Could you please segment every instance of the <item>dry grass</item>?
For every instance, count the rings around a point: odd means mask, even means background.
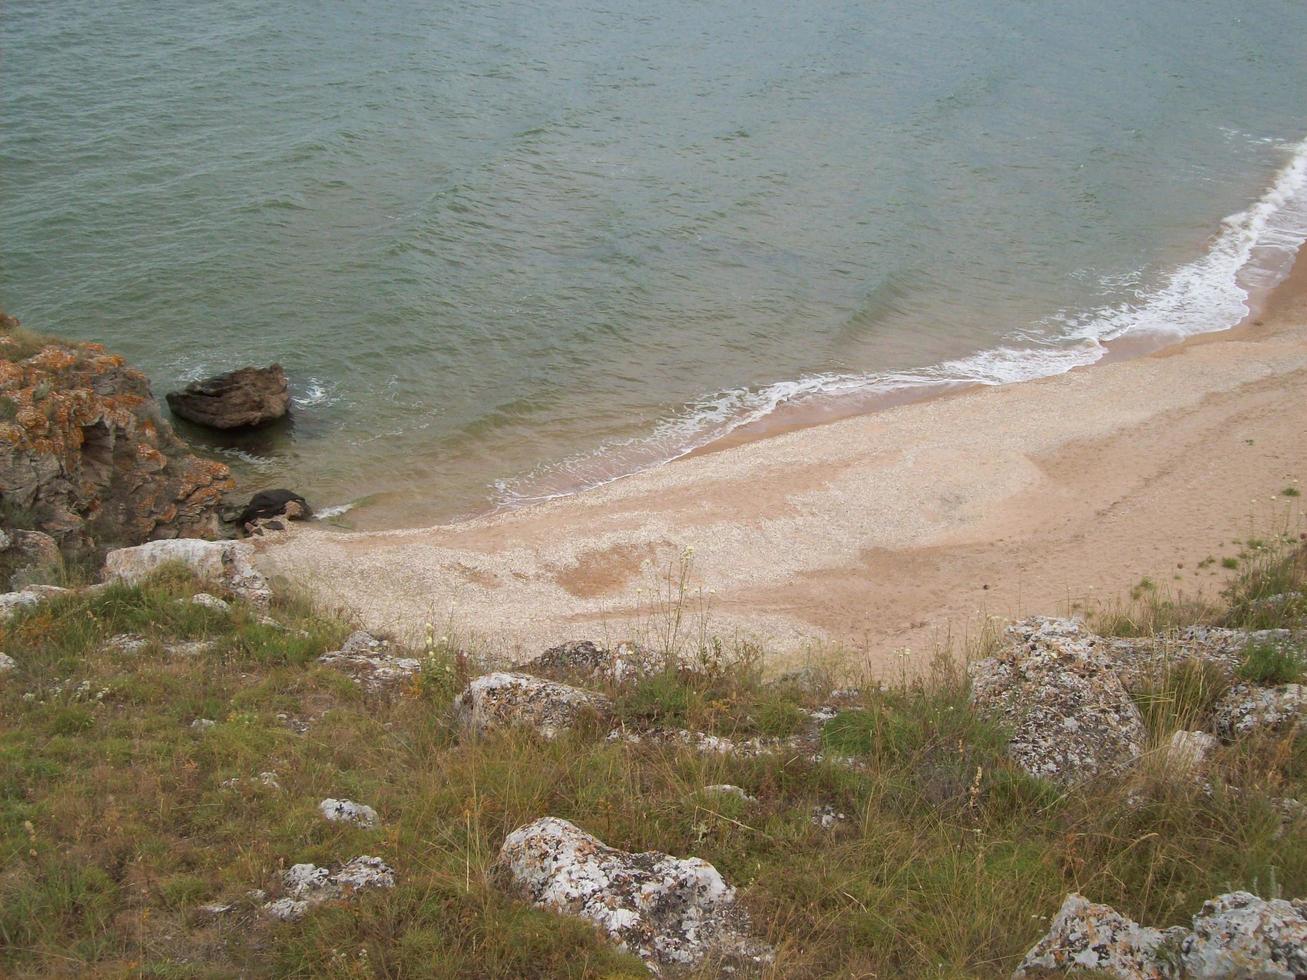
[[[475,667],[434,639],[419,679],[394,698],[372,698],[314,658],[337,644],[348,626],[286,599],[273,611],[291,630],[262,626],[245,606],[218,613],[184,601],[202,584],[172,572],[141,587],[55,600],[0,627],[0,646],[19,662],[0,689],[0,973],[13,976],[610,977],[644,975],[639,962],[612,949],[587,925],[525,907],[490,888],[485,874],[506,832],[545,814],[568,818],[617,848],[701,855],[739,887],[757,926],[779,949],[770,976],[995,977],[1008,975],[1071,889],[1157,926],[1185,921],[1203,899],[1234,887],[1307,896],[1307,824],[1283,824],[1275,799],[1307,796],[1307,740],[1299,732],[1256,738],[1219,750],[1214,794],[1156,773],[1064,793],[1021,774],[1005,758],[1003,733],[971,711],[957,651],[941,651],[929,672],[879,688],[868,683],[819,734],[826,756],[853,756],[859,767],[784,752],[753,758],[705,755],[668,746],[609,744],[597,730],[546,743],[516,731],[473,742],[458,738],[449,701]],[[672,724],[738,736],[784,736],[807,726],[807,713],[849,681],[827,669],[773,682],[763,679],[756,650],[721,649],[684,618],[652,625],[650,635],[710,651],[720,668],[701,676],[667,672],[614,694],[628,723]],[[379,855],[395,868],[398,886],[282,925],[262,917],[249,889],[277,890],[280,870],[296,862],[337,863],[359,854]],[[1304,565],[1297,555],[1246,575],[1211,619],[1263,624],[1267,590],[1302,586]],[[1212,690],[1191,678],[1162,685],[1149,720],[1158,736],[1193,723]],[[383,818],[377,831],[325,823],[315,808],[328,795],[372,804]],[[163,644],[175,638],[214,640],[204,656],[166,657]],[[131,655],[105,648],[109,636],[140,632],[151,645]],[[848,818],[825,831],[810,819],[817,805],[831,805]],[[716,782],[740,785],[757,803],[698,792]],[[198,906],[230,901],[235,911],[208,919]],[[219,722],[205,734],[189,727],[198,716]],[[257,781],[264,771],[276,771],[279,790]],[[1298,614],[1291,600],[1276,622]]]

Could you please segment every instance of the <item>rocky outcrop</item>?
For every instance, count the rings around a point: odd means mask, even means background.
[[[1202,770],[1211,751],[1219,745],[1218,740],[1205,732],[1197,731],[1175,731],[1164,750],[1164,762],[1168,772],[1182,777],[1196,774]]]
[[[1213,709],[1213,729],[1223,738],[1232,740],[1259,730],[1278,731],[1297,723],[1307,715],[1307,687],[1297,684],[1289,684],[1268,688],[1258,687],[1247,684],[1236,684],[1219,699]]]
[[[340,650],[324,653],[319,659],[319,663],[341,670],[350,675],[354,681],[370,693],[382,693],[400,686],[419,672],[421,665],[417,659],[392,655],[389,642],[364,631],[356,631],[347,638]]]
[[[235,541],[206,541],[195,538],[150,542],[139,546],[111,551],[106,557],[103,574],[104,581],[137,584],[159,568],[172,563],[181,563],[200,579],[217,582],[235,595],[255,603],[266,602],[270,596],[269,584],[253,563],[253,547],[247,543]]]
[[[1179,926],[1164,930],[1141,926],[1106,905],[1091,903],[1079,894],[1069,894],[1046,936],[1029,951],[1013,975],[1015,979],[1078,971],[1095,971],[1124,980],[1213,980],[1220,978],[1256,978],[1260,980],[1290,980],[1307,975],[1307,901],[1265,900],[1246,892],[1231,892],[1206,902],[1192,921],[1192,930]]]
[[[762,964],[772,957],[769,948],[749,935],[747,914],[736,905],[736,894],[712,865],[698,858],[679,859],[660,852],[629,853],[611,848],[564,819],[546,817],[513,831],[505,840],[490,876],[501,886],[539,907],[592,921],[622,947],[640,956],[655,975],[691,968],[710,962]]]
[[[979,710],[1002,721],[1013,733],[1007,749],[1013,760],[1030,774],[1066,785],[1129,767],[1141,754],[1147,737],[1140,714],[1110,663],[1097,648],[1100,639],[1075,621],[1035,617],[1008,628],[1008,646],[1000,656],[973,663],[970,668],[972,701]]]
[[[290,408],[290,394],[287,376],[279,363],[265,368],[247,367],[191,383],[185,389],[167,393],[166,400],[173,413],[186,420],[211,428],[225,430],[262,426],[285,416]]]
[[[314,907],[328,901],[347,899],[366,889],[393,888],[395,883],[393,871],[379,857],[361,856],[353,859],[334,872],[311,864],[296,864],[286,871],[282,879],[286,896],[263,906],[265,913],[274,918],[284,921],[294,921],[302,917]]]
[[[65,550],[91,548],[102,528],[113,539],[130,543],[189,535],[214,536],[218,531],[219,498],[234,486],[226,465],[192,456],[161,415],[144,375],[98,344],[44,343],[35,351],[15,339],[16,320],[0,315],[0,458],[0,488],[6,505],[8,522],[49,533]]]
[[[499,672],[476,678],[455,698],[454,707],[459,723],[468,731],[479,734],[510,726],[530,728],[543,738],[550,739],[591,719],[602,720],[611,716],[613,704],[602,695],[564,684],[519,673]]]

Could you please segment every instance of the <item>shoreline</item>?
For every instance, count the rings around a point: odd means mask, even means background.
[[[259,543],[260,564],[358,616],[364,625],[412,637],[432,622],[496,637],[496,653],[513,660],[531,656],[553,643],[572,638],[620,639],[633,635],[649,611],[643,600],[659,569],[693,546],[700,585],[713,591],[714,623],[725,636],[766,635],[794,657],[836,646],[886,670],[900,647],[923,651],[950,631],[971,630],[984,616],[1066,611],[1068,604],[1124,594],[1144,576],[1175,572],[1184,591],[1218,588],[1228,573],[1193,567],[1222,549],[1250,519],[1302,520],[1297,501],[1270,499],[1290,479],[1307,479],[1307,398],[1307,262],[1299,260],[1259,310],[1233,329],[1198,335],[1141,356],[1103,359],[1085,369],[1000,387],[978,385],[910,403],[694,452],[673,462],[576,494],[443,526],[346,533],[307,526]],[[1258,500],[1243,514],[1221,513],[1231,500]]]

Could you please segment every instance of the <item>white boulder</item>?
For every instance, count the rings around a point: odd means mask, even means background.
[[[264,912],[271,917],[284,921],[293,921],[300,918],[314,907],[325,902],[348,898],[360,891],[373,888],[394,888],[394,872],[379,857],[361,856],[353,859],[334,872],[307,863],[294,865],[282,876],[286,896],[264,905]]]
[[[330,822],[349,823],[365,828],[375,828],[379,820],[377,813],[372,807],[345,799],[328,798],[320,802],[319,809],[323,817]]]
[[[530,728],[544,738],[551,739],[591,717],[606,718],[612,713],[612,703],[602,695],[564,684],[518,673],[498,672],[475,678],[454,701],[454,708],[460,724],[471,733],[484,734],[510,725]]]
[[[106,557],[103,575],[104,580],[136,584],[164,565],[176,562],[185,565],[199,578],[221,583],[229,591],[251,602],[264,603],[270,598],[270,590],[266,580],[253,563],[254,548],[247,543],[238,541],[212,541],[190,538],[180,538],[147,542],[138,546],[110,551]]]
[[[505,840],[491,875],[500,885],[540,907],[591,920],[622,947],[639,955],[654,973],[691,968],[710,960],[762,963],[771,959],[771,950],[749,936],[747,915],[736,903],[736,894],[711,864],[697,858],[680,859],[658,852],[629,853],[610,848],[566,820],[546,816],[511,833]]]

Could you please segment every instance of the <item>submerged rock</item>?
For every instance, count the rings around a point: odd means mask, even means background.
[[[239,515],[239,523],[243,526],[270,519],[284,517],[289,520],[303,520],[312,516],[312,511],[304,497],[287,489],[276,489],[256,493]]]
[[[290,394],[287,376],[279,363],[265,368],[246,367],[191,383],[181,390],[167,393],[166,398],[169,407],[177,416],[207,427],[224,430],[261,426],[284,417],[290,409]]]
[[[171,563],[181,563],[199,578],[219,583],[230,592],[248,601],[262,603],[270,599],[270,588],[265,578],[253,564],[253,547],[247,543],[235,541],[207,541],[196,539],[177,539],[165,541],[156,541],[134,547],[110,551],[106,557],[103,574],[104,580],[137,584],[161,567]]]
[[[736,894],[712,865],[698,858],[679,859],[660,852],[629,853],[611,848],[567,821],[547,816],[512,832],[505,840],[490,876],[501,886],[540,907],[590,920],[624,948],[638,954],[655,974],[698,966],[709,960],[760,963],[770,961],[771,949],[749,935],[747,914],[736,903]]]
[[[1065,785],[1126,768],[1139,758],[1147,737],[1140,713],[1108,661],[1098,651],[1099,638],[1074,621],[1036,617],[1008,628],[1008,647],[999,656],[971,664],[971,701],[981,711],[1002,720],[1013,731],[1007,754],[1029,773]]]
[[[603,695],[564,684],[520,673],[498,672],[475,678],[453,702],[459,723],[466,729],[479,735],[507,726],[519,726],[531,729],[544,738],[551,739],[591,718],[603,719],[611,715],[613,704]]]
[[[1236,684],[1219,699],[1213,709],[1213,729],[1223,738],[1231,740],[1259,730],[1278,731],[1298,722],[1307,712],[1307,687],[1295,683],[1268,688],[1244,684]]]
[[[218,530],[220,498],[234,487],[227,465],[193,456],[162,417],[145,376],[97,344],[50,341],[28,357],[9,333],[18,321],[0,313],[0,398],[11,408],[0,419],[0,482],[7,502],[32,514],[33,528],[50,535],[65,550],[82,550],[95,544],[90,522],[112,529],[113,538],[131,543],[186,535],[215,536]]]

